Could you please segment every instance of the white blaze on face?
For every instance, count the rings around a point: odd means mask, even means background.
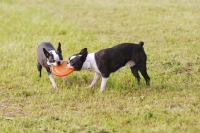
[[[69,60],[71,60],[75,58],[76,57],[78,56],[72,56],[72,58],[71,56]]]
[[[61,64],[62,63],[62,59],[61,61],[58,55],[55,50],[52,50],[48,52],[53,55],[54,61],[53,63],[51,62],[48,63],[51,64],[55,66],[59,65],[57,63],[59,60]]]

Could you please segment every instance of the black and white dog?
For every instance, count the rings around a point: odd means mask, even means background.
[[[82,49],[79,54],[74,54],[74,55],[70,57],[67,64],[69,68],[73,68],[78,71],[82,69],[90,70],[95,72],[95,75],[93,80],[89,87],[90,88],[94,87],[94,86],[101,76],[102,76],[101,88],[100,90],[101,92],[105,90],[107,81],[108,81],[109,75],[113,72],[117,71],[120,68],[126,65],[129,65],[133,75],[134,75],[138,82],[139,84],[140,80],[140,77],[138,71],[140,71],[140,72],[145,79],[146,83],[146,85],[150,85],[150,78],[147,73],[146,63],[147,59],[147,57],[143,48],[144,43],[143,42],[139,42],[139,44],[127,43],[123,43],[115,46],[111,48],[104,49],[97,52],[88,54],[87,49],[87,48]]]
[[[57,86],[55,82],[54,78],[51,72],[51,66],[53,65],[57,66],[61,64],[62,64],[63,58],[62,54],[61,45],[59,41],[57,50],[55,49],[51,43],[47,42],[45,42],[41,43],[38,47],[37,52],[37,62],[38,60],[37,68],[40,74],[40,78],[41,76],[42,66],[46,68],[46,72],[47,71],[51,82],[54,88],[57,88]],[[63,81],[66,81],[66,77],[63,77]]]

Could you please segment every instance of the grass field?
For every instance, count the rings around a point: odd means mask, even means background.
[[[148,133],[180,133],[186,132],[191,133],[196,133],[200,132],[200,22],[200,0],[194,0],[125,0],[51,0],[47,1],[43,0],[0,0],[0,56],[1,60],[0,67],[0,132],[5,133],[21,133],[34,132],[63,133],[67,132],[75,133],[79,132],[90,133],[137,133],[141,132]],[[93,73],[85,71],[75,72],[68,76],[70,85],[64,84],[61,78],[55,77],[59,90],[53,89],[46,71],[43,68],[42,78],[39,78],[39,73],[36,68],[36,56],[37,46],[44,41],[52,42],[56,48],[59,41],[62,45],[63,55],[66,60],[73,54],[79,52],[82,48],[87,47],[89,52],[94,52],[104,48],[110,47],[123,42],[129,42],[138,43],[140,40],[145,42],[144,46],[148,59],[148,72],[151,78],[151,87],[146,87],[143,77],[141,80],[141,85],[137,86],[129,68],[125,67],[116,72],[111,75],[105,93],[99,93],[100,89],[100,81],[93,90],[86,88],[93,79]]]

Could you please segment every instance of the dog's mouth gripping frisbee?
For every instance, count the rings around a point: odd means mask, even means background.
[[[74,70],[74,68],[71,68],[67,67],[67,61],[63,61],[61,65],[57,66],[52,65],[54,66],[52,66],[52,71],[54,74],[55,75],[61,77],[67,76],[67,75],[71,74]]]

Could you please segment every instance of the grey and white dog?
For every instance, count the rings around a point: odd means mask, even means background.
[[[61,47],[61,43],[59,41],[57,51],[50,42],[43,42],[38,46],[37,53],[37,59],[38,65],[37,63],[37,68],[40,74],[40,78],[41,77],[42,65],[45,69],[46,67],[46,70],[49,76],[51,82],[54,88],[57,88],[57,86],[51,71],[51,67],[52,65],[57,66],[61,64],[62,64],[63,59]],[[66,81],[66,77],[62,77],[64,82]]]

